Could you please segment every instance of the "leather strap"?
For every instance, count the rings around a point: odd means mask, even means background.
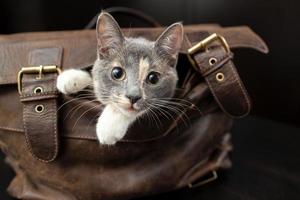
[[[233,58],[233,52],[227,52],[221,44],[214,42],[208,50],[198,51],[191,56],[195,63],[196,70],[203,76],[205,80],[208,85],[213,96],[217,103],[224,113],[232,117],[241,117],[246,115],[250,113],[251,107],[251,102],[248,93],[245,88],[240,78],[232,60]],[[202,34],[202,40],[206,38],[209,34]],[[193,46],[189,43],[191,48]]]
[[[39,74],[24,74],[22,78],[22,92],[20,99],[23,104],[23,122],[27,146],[34,157],[41,161],[48,162],[53,161],[56,157],[58,153],[58,136],[57,103],[58,93],[56,87],[56,83],[57,73],[43,73],[40,79],[38,78]],[[36,49],[29,52],[29,66],[52,65],[60,66],[62,57],[62,49],[57,47],[51,48]]]

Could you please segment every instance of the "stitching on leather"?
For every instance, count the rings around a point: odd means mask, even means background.
[[[74,135],[76,136],[68,135],[63,135],[62,137],[68,138],[72,138],[74,139],[79,138],[86,139],[97,140],[97,137],[82,135]],[[25,133],[24,129],[20,129],[4,126],[0,126],[1,131],[2,130],[6,130],[16,132]]]
[[[250,101],[248,97],[249,97],[248,92],[247,94],[245,87],[244,89],[244,85],[241,82],[239,76],[234,68],[233,69],[232,63],[229,63],[229,66],[233,72],[234,77],[235,75],[235,79],[236,79],[239,86],[245,98],[245,102],[247,105],[247,112],[245,114],[238,116],[241,117],[246,116],[248,113],[249,115],[249,113],[251,109],[251,105]]]
[[[44,93],[34,94],[25,94],[21,96],[21,98],[28,97],[36,97],[48,95],[58,95],[58,92],[42,92]]]
[[[229,57],[228,61],[223,64],[224,65],[220,64],[220,66],[215,68],[215,69],[212,67],[204,72],[200,69],[203,69],[199,66],[202,66],[196,61],[198,60],[194,58],[201,72],[203,77],[205,77],[205,79],[211,91],[211,92],[215,99],[218,104],[223,111],[223,112],[232,117],[242,117],[248,115],[250,111],[251,104],[246,91],[241,82],[239,77],[234,69],[232,65],[232,55],[230,59],[230,54]],[[230,68],[233,72],[233,75],[239,86],[242,92],[245,99],[245,103],[247,104],[247,112],[241,115],[233,115],[226,111],[226,110],[223,106],[219,100],[219,99],[215,93],[212,86],[207,77],[209,76],[216,71],[221,68],[227,64],[228,64]],[[221,57],[219,63],[223,62],[228,56],[228,54],[225,54],[225,55]],[[215,63],[214,67],[216,65]]]
[[[27,148],[32,155],[36,158],[38,159],[34,154],[32,150],[31,146],[28,140],[29,140],[28,136],[27,127],[27,120],[26,122],[27,115],[25,114],[26,110],[26,108],[24,104],[23,105],[23,122],[25,137],[25,141],[27,145]],[[21,88],[22,92],[23,94],[24,92],[24,87]],[[23,86],[25,85],[23,84],[22,84]]]
[[[123,139],[118,142],[127,143],[140,143],[153,142],[166,137],[167,136],[169,136],[175,128],[174,126],[173,128],[169,128],[162,134],[158,136],[146,139],[135,140],[129,139]],[[64,137],[76,139],[77,138],[86,139],[97,140],[97,137],[81,135],[71,136],[73,135],[64,135]],[[195,105],[190,106],[192,107],[187,108],[184,112],[185,113],[189,112],[194,107],[196,106],[199,110],[200,108]],[[204,115],[202,111],[200,109],[199,112],[202,117]],[[182,120],[179,116],[176,118],[178,121]],[[190,118],[191,120],[194,118]],[[185,124],[184,126],[186,126]]]
[[[56,158],[58,151],[58,141],[57,134],[58,136],[57,131],[57,111],[56,113],[57,108],[56,104],[56,100],[54,99],[52,103],[53,111],[53,118],[54,134],[54,148],[55,146],[54,154],[51,160],[50,161],[54,160]],[[52,81],[53,87],[53,91],[56,91],[56,75],[54,75],[54,80]]]
[[[210,80],[209,82],[208,78],[205,78],[206,81],[211,91],[211,92],[215,99],[218,104],[222,110],[223,112],[232,117],[242,117],[248,114],[250,110],[249,107],[246,113],[241,115],[233,115],[228,112],[227,111],[223,106],[221,102],[220,103],[219,99],[215,93],[211,84],[210,85]],[[237,78],[236,74],[235,73],[234,76],[236,80]],[[233,71],[234,71],[232,67],[229,65]],[[230,59],[228,62],[232,62]],[[245,95],[244,92],[243,94]]]
[[[23,103],[23,122],[25,137],[25,141],[27,145],[27,148],[34,158],[38,159],[39,160],[40,160],[33,152],[31,145],[29,141],[27,127],[27,114],[25,114],[26,110],[26,107]],[[23,93],[23,89],[22,87],[22,91]]]
[[[57,98],[57,95],[47,95],[49,96],[45,95],[47,96],[42,96],[34,98],[32,97],[31,99],[30,96],[28,100],[28,98],[24,99],[26,98],[20,98],[20,101],[23,102],[29,102],[41,100],[46,100],[53,99]]]
[[[198,169],[206,169],[201,175],[197,177],[200,178],[202,177],[209,172],[213,171],[214,170],[218,170],[221,166],[220,162],[219,164],[219,160],[222,156],[220,155],[219,154],[217,159],[210,160],[213,151],[209,153],[208,153],[207,157],[206,157],[202,160],[200,162],[196,162],[193,167],[189,169],[186,173],[184,173],[180,180],[178,184],[178,186],[182,185],[186,185],[189,178],[190,178],[195,174],[196,174]],[[219,149],[220,153],[224,153],[224,150],[220,149],[219,148],[221,142],[215,142],[214,147],[215,150]],[[230,136],[230,132],[223,132],[222,135],[222,139],[228,135],[229,134]],[[226,151],[226,155],[228,155],[229,151]],[[206,168],[203,166],[207,166]],[[194,180],[193,180],[194,182],[197,178]]]
[[[221,103],[218,98],[209,80],[208,80],[209,75],[210,75],[214,72],[212,72],[205,76],[202,76],[205,78],[206,82],[207,83],[214,98],[223,112],[227,114],[227,115],[233,117],[237,117],[233,115],[226,111],[226,110]],[[221,56],[220,62],[224,60],[227,56],[227,54],[222,57]],[[197,62],[198,65],[201,73],[202,73],[201,67],[200,67],[201,65]],[[222,64],[225,65],[229,62],[232,62],[230,58],[227,62],[227,63]],[[219,69],[224,66],[222,66],[218,68]],[[214,71],[218,70],[217,69],[215,70]],[[195,58],[194,60],[196,60]],[[207,71],[209,71],[208,69]],[[204,72],[203,74],[205,74]]]
[[[209,78],[205,78],[206,81],[215,100],[218,104],[220,108],[221,108],[223,112],[232,117],[236,117],[232,115],[233,114],[228,113],[221,103],[216,95],[212,86],[210,83],[211,82],[207,79]]]
[[[65,138],[76,139],[82,139],[97,140],[97,138],[92,136],[78,135],[79,136],[66,135],[61,136]],[[3,130],[11,131],[16,132],[25,133],[24,129],[20,129],[4,126],[0,126],[0,129]],[[26,135],[25,138],[26,140]]]
[[[49,161],[42,159],[36,156],[33,151],[31,144],[28,137],[29,137],[27,130],[27,123],[26,119],[28,116],[28,114],[25,114],[25,106],[23,103],[23,125],[25,129],[24,131],[25,133],[25,139],[27,146],[27,147],[29,151],[35,159],[40,160],[38,161],[47,162],[45,163],[49,162]]]
[[[77,138],[82,139],[97,140],[97,137],[89,136],[80,135],[76,136],[69,135],[65,135],[62,137],[73,139],[79,139]]]
[[[25,114],[25,110],[27,106],[26,107],[24,103],[23,106],[23,125],[25,129],[25,140],[27,144],[27,147],[31,153],[36,159],[47,163],[53,161],[56,157],[58,152],[58,148],[57,141],[58,141],[57,134],[57,126],[56,128],[57,118],[56,107],[55,105],[56,101],[55,99],[53,100],[49,100],[53,102],[49,103],[52,105],[53,113],[53,122],[54,128],[53,126],[54,132],[54,136],[53,141],[55,149],[54,150],[54,154],[51,158],[46,160],[38,157],[33,153],[32,147],[28,137],[29,137],[27,130],[27,123],[26,119],[28,116],[28,114]],[[33,94],[26,95],[22,95],[21,98],[26,97],[37,97],[36,101],[37,100],[42,99],[43,96],[46,95],[54,95],[59,93],[56,90],[56,76],[54,76],[54,80],[52,82],[52,87],[53,91],[56,91],[54,93],[52,92],[37,94],[31,95]],[[60,59],[60,63],[61,65],[62,53],[62,48],[57,47],[53,47],[54,48],[53,49],[57,48],[59,52],[58,55],[58,59]],[[30,51],[29,56],[29,65],[32,61],[32,51]],[[24,88],[22,88],[22,93],[24,93]],[[51,48],[50,46],[48,49]]]
[[[147,139],[136,140],[128,139],[125,140],[125,139],[120,140],[119,142],[134,143],[140,143],[151,142],[156,141],[170,135],[177,125],[178,127],[178,121],[182,121],[182,118],[178,115],[179,116],[175,119],[175,123],[177,123],[173,128],[172,125],[174,122],[171,124],[165,132],[158,136],[149,138]],[[194,107],[197,106],[193,104],[191,107],[185,109],[185,111],[181,114],[186,114],[188,112]],[[199,110],[200,115],[203,116],[203,112]],[[191,120],[194,118],[190,118]],[[179,124],[182,125],[182,124],[183,123]],[[186,126],[185,124],[184,126]]]

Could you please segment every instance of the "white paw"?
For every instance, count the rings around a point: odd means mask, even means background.
[[[120,132],[115,132],[112,130],[107,130],[106,128],[106,131],[102,129],[102,131],[100,128],[99,132],[101,132],[98,135],[99,142],[102,144],[109,145],[113,145],[117,142],[122,139],[126,132],[124,130],[120,131],[123,133],[121,135]]]
[[[119,141],[120,140],[124,137],[131,123],[134,121],[135,117],[130,117],[126,116],[116,109],[110,105],[107,105],[104,109],[101,115],[98,120],[97,125],[96,133],[99,141],[101,144],[112,145]]]
[[[104,114],[105,115],[102,114],[99,119],[97,125],[97,131],[96,129],[98,139],[101,144],[112,145],[113,145],[118,141],[122,139],[126,133],[128,128],[128,124],[125,125],[124,122],[118,122],[115,120]]]
[[[92,79],[89,73],[82,70],[70,69],[63,72],[58,76],[57,81],[57,89],[61,92],[65,94],[69,94],[76,93],[82,90],[86,87],[92,84]]]

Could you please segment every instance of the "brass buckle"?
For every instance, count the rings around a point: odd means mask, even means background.
[[[230,48],[227,42],[224,37],[221,36],[215,33],[212,34],[198,43],[192,47],[188,49],[188,53],[187,55],[189,60],[192,64],[195,68],[196,67],[195,62],[192,57],[192,55],[201,50],[206,49],[207,49],[208,45],[209,45],[215,41],[219,41],[226,51],[228,53],[230,53]]]
[[[202,181],[194,183],[189,183],[188,186],[190,188],[194,188],[204,185],[217,179],[218,177],[217,173],[214,169],[214,171],[212,171],[212,176]]]
[[[61,69],[58,67],[54,65],[46,66],[41,65],[39,66],[22,67],[21,69],[18,73],[18,91],[21,96],[22,92],[22,78],[23,74],[38,74],[38,77],[37,75],[36,79],[40,79],[42,78],[42,74],[47,73],[55,73],[59,74],[61,73]]]

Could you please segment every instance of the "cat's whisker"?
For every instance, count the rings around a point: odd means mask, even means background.
[[[194,105],[193,103],[186,101],[181,102],[177,102],[177,100],[175,101],[171,101],[174,99],[164,99],[158,98],[154,98],[150,100],[154,101],[165,102],[166,102],[170,104],[174,104],[181,105],[189,106]]]
[[[70,119],[77,111],[78,110],[85,105],[93,102],[97,102],[99,100],[88,100],[90,101],[86,101],[82,102],[75,106],[71,109],[69,111],[64,118],[63,122],[64,121],[69,117],[70,113],[71,114]],[[101,105],[100,103],[99,106]]]
[[[153,124],[158,128],[159,128],[159,126],[155,118],[154,117],[152,111],[153,113],[152,109],[149,109],[149,116]]]
[[[156,101],[160,101],[163,102],[163,101],[169,104],[172,104],[177,105],[183,107],[181,106],[185,106],[189,108],[190,109],[197,110],[202,116],[203,114],[203,112],[193,103],[187,100],[178,98],[157,98],[152,100]],[[184,102],[184,103],[179,102],[175,102],[171,100],[176,100]],[[164,100],[165,99],[167,100]]]
[[[186,126],[188,126],[187,121],[189,121],[189,119],[185,112],[186,112],[186,109],[182,110],[181,110],[175,106],[168,105],[164,104],[153,103],[153,105],[160,106],[167,109],[168,110],[170,110],[178,115],[178,117],[180,117]]]
[[[151,112],[149,108],[148,109],[149,112],[147,112],[147,116],[151,123],[151,125],[156,126],[157,126],[157,123],[155,123],[152,115],[151,116]]]
[[[95,115],[92,119],[90,119],[87,127],[86,128],[87,131],[91,125],[96,118],[100,116],[100,113],[98,113],[96,114]]]
[[[162,113],[166,113],[165,114],[170,116],[171,118],[171,120],[176,121],[178,120],[173,116],[173,115],[168,112],[168,110],[166,110],[160,107],[161,106],[156,106],[152,105],[154,108]],[[181,119],[179,115],[179,119],[183,120],[182,117]],[[178,129],[178,127],[176,126],[177,131]],[[170,120],[169,117],[168,119]]]
[[[158,101],[156,101],[152,103],[154,103],[159,104],[172,106],[177,108],[178,109],[188,109],[192,106],[188,105],[180,104],[176,103],[164,102]]]
[[[150,111],[150,115],[153,119],[158,129],[160,129],[161,123],[158,117],[154,111],[154,110],[150,108],[149,111]]]
[[[162,109],[161,108],[151,104],[152,103],[147,103],[147,105],[153,108],[155,109],[153,110],[158,110],[161,114],[169,120],[171,119],[168,117],[172,117],[170,118],[174,119],[172,115],[169,113],[167,113]]]
[[[161,98],[157,98],[155,99],[169,100],[174,100],[183,101],[188,103],[193,104],[193,103],[185,99],[173,97],[159,97]]]
[[[175,110],[181,111],[181,109],[186,110],[189,108],[190,108],[190,106],[182,104],[172,102],[171,104],[171,102],[163,101],[153,101],[153,104],[157,104],[165,106],[169,105],[167,106],[172,106],[172,108],[177,109]]]
[[[182,25],[176,24],[171,26],[159,36],[157,40],[151,41],[146,38],[140,37],[129,37],[132,35],[131,24],[128,30],[127,37],[118,33],[122,32],[113,20],[106,20],[103,26],[100,24],[100,29],[97,29],[97,39],[102,42],[101,46],[105,47],[106,56],[102,56],[104,52],[102,47],[98,47],[97,51],[99,55],[93,66],[92,70],[88,69],[79,70],[79,69],[66,70],[59,75],[59,80],[57,86],[60,91],[66,93],[70,91],[74,93],[74,99],[64,103],[58,110],[64,106],[68,105],[68,112],[64,117],[78,117],[73,125],[72,130],[79,124],[88,122],[87,130],[98,114],[102,114],[97,123],[98,123],[96,132],[100,143],[107,144],[114,144],[125,135],[129,127],[135,120],[139,121],[141,116],[145,113],[150,121],[156,125],[159,130],[164,126],[164,119],[177,121],[180,117],[184,121],[185,113],[193,104],[185,101],[173,98],[159,98],[150,100],[146,99],[137,102],[137,106],[141,103],[141,108],[139,112],[130,112],[125,109],[120,109],[131,105],[132,101],[126,98],[125,95],[129,95],[138,97],[135,91],[143,90],[139,92],[146,94],[150,92],[153,96],[160,95],[160,86],[168,94],[173,93],[176,86],[177,76],[175,62],[169,62],[177,58],[183,41],[183,32]],[[103,112],[93,111],[91,118],[85,119],[84,116],[92,110],[100,107],[104,106]],[[161,84],[157,88],[141,87],[145,80],[152,84]],[[150,73],[156,72],[161,75],[151,78]],[[161,76],[167,80],[163,82],[156,82]],[[107,14],[99,17],[112,17]],[[98,24],[103,22],[104,20],[99,20]],[[95,105],[95,101],[100,103]],[[74,105],[70,103],[75,101]],[[168,77],[164,75],[168,73]],[[146,110],[142,108],[146,106]],[[127,77],[127,80],[122,78]]]
[[[84,96],[82,97],[76,97],[63,103],[57,110],[57,112],[63,107],[67,105],[67,104],[77,100],[83,99],[87,99],[91,97],[89,96]]]
[[[87,113],[92,110],[99,107],[97,106],[99,105],[96,105],[90,108],[80,115],[74,124],[72,128],[72,132],[74,129],[77,125],[77,124],[82,117]]]
[[[159,99],[166,100],[169,102],[175,103],[171,100],[174,100],[179,101],[181,102],[179,103],[184,102],[193,109],[197,110],[198,111],[202,114],[202,111],[197,107],[199,106],[197,106],[193,103],[187,100],[179,98],[161,98]]]
[[[171,110],[176,113],[181,113],[185,111],[187,110],[185,109],[182,110],[176,106],[170,105],[163,103],[165,104],[157,103],[152,103],[155,105],[163,107]]]
[[[81,108],[90,103],[96,102],[99,100],[96,99],[94,100],[92,100],[81,103],[81,105],[79,104],[81,106],[75,106],[77,107],[70,116],[71,119],[77,111]]]

